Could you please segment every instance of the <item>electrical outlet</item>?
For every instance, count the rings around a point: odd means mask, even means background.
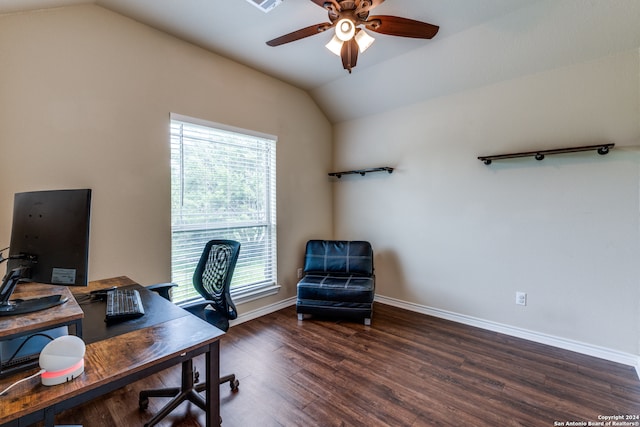
[[[300,279],[302,278],[303,270],[302,268],[298,268],[297,271],[297,278]]]
[[[524,292],[516,292],[516,304],[526,306],[527,300],[527,294]]]

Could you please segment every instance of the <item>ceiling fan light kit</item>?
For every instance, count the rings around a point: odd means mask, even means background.
[[[439,30],[438,26],[415,20],[393,16],[383,15],[369,17],[369,11],[386,0],[310,0],[315,4],[327,10],[330,23],[322,23],[300,29],[266,42],[270,46],[277,46],[302,39],[325,31],[331,28],[335,28],[335,34],[325,46],[331,51],[342,58],[343,67],[350,73],[357,61],[358,51],[362,53],[376,40],[359,26],[381,34],[413,38],[430,39],[434,37]]]
[[[341,50],[343,43],[338,37],[334,35],[330,41],[325,46],[325,47],[336,55],[339,56],[341,55]]]
[[[362,29],[358,29],[355,35],[354,39],[358,46],[359,52],[362,53],[368,49],[375,40],[375,38],[371,36]],[[341,40],[336,33],[332,38],[325,46],[329,50],[337,56],[341,56],[342,48],[345,41]],[[349,39],[345,40],[348,41]]]
[[[358,44],[360,51],[360,53],[362,53],[368,49],[375,40],[376,39],[364,31],[364,29],[359,29],[355,36],[355,39]]]
[[[344,42],[350,40],[355,34],[355,26],[354,22],[347,18],[341,18],[335,26],[335,31],[336,35],[340,40]]]

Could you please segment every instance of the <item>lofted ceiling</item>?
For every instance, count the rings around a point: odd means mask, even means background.
[[[616,51],[640,47],[640,2],[636,0],[583,1],[577,0],[386,0],[372,11],[371,15],[395,15],[439,25],[441,31],[431,40],[402,38],[373,33],[377,41],[360,56],[352,74],[343,69],[340,59],[323,47],[332,36],[326,32],[277,47],[266,46],[266,41],[303,27],[328,21],[327,12],[310,0],[285,0],[267,14],[243,0],[1,0],[0,14],[89,3],[116,12],[248,66],[308,91],[332,123],[348,120],[511,78],[602,56]]]

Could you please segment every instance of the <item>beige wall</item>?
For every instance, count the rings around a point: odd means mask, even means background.
[[[64,188],[93,188],[90,258],[90,279],[127,275],[145,285],[170,280],[170,231],[169,116],[172,112],[247,129],[277,135],[278,249],[279,282],[284,287],[278,295],[242,306],[240,311],[295,295],[296,268],[301,265],[305,241],[310,237],[327,236],[332,232],[331,188],[325,177],[331,161],[331,125],[306,92],[96,6],[90,5],[0,16],[0,140],[2,164],[0,171],[0,244],[9,242],[13,196],[15,192]]]
[[[343,179],[334,184],[336,236],[371,240],[376,254],[377,294],[420,306],[546,335],[635,355],[640,352],[640,63],[638,49],[585,63],[544,72],[429,101],[335,126],[335,170],[376,166],[396,166],[396,172]],[[614,142],[617,148],[605,157],[594,152],[553,156],[539,162],[531,158],[483,164],[476,156],[603,143]],[[515,305],[515,291],[528,292],[528,306]]]
[[[279,281],[283,288],[279,294],[241,306],[241,313],[294,297],[296,277],[306,239],[328,237],[371,240],[376,252],[377,294],[399,301],[626,353],[640,354],[640,151],[632,146],[640,146],[640,58],[637,50],[510,80],[331,126],[307,93],[96,6],[80,6],[0,17],[0,240],[8,245],[13,193],[24,190],[88,187],[94,189],[90,273],[92,279],[125,274],[144,284],[169,280],[170,246],[168,119],[172,112],[278,136]],[[590,144],[615,141],[617,148],[605,158],[592,153],[548,157],[544,162],[527,159],[483,165],[476,156],[514,151]],[[395,173],[345,177],[330,184],[325,172],[371,166],[395,166]],[[528,306],[514,305],[515,291],[528,292]]]

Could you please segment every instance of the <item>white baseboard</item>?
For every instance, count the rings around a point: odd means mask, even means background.
[[[375,301],[400,308],[484,329],[560,348],[595,357],[634,367],[640,379],[640,356],[586,343],[524,329],[448,311],[407,302],[384,296],[376,295]]]
[[[245,313],[239,314],[238,318],[229,322],[231,327],[263,316],[277,311],[296,304],[296,297],[292,297],[285,300],[256,309]]]

